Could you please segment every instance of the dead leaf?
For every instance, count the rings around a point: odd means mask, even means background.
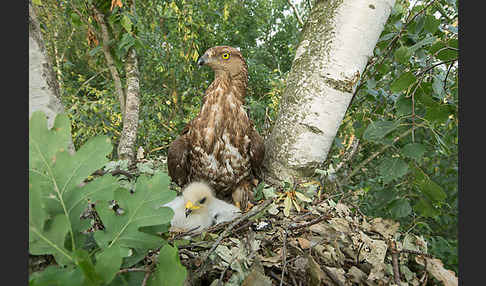
[[[300,237],[297,238],[300,248],[301,247],[302,249],[306,249],[310,248],[310,241],[304,238]]]
[[[119,0],[112,0],[110,11],[112,11],[115,6],[117,6],[121,8],[123,5],[121,1]]]
[[[438,259],[425,257],[427,264],[426,268],[429,274],[430,274],[435,278],[440,281],[446,286],[458,286],[458,279],[454,272],[450,270],[444,268],[442,261]],[[415,261],[421,265],[425,265],[424,257],[420,256],[416,256]]]
[[[292,201],[290,197],[291,196],[286,196],[285,200],[284,201],[284,214],[287,218],[290,214],[290,212],[292,205]]]
[[[310,282],[309,280],[309,285],[313,286],[315,285],[316,286],[321,285],[326,275],[325,274],[319,266],[311,256],[307,256],[308,260],[307,267],[307,272],[309,276]]]
[[[380,233],[383,237],[388,238],[392,238],[399,228],[399,223],[392,220],[380,218],[375,218],[370,223],[372,227],[371,230]]]
[[[265,276],[263,267],[258,260],[259,259],[256,259],[251,268],[250,267],[251,271],[241,284],[241,286],[270,286],[272,285],[272,281],[269,277]]]

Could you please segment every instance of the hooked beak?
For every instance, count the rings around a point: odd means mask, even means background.
[[[200,208],[200,206],[198,206],[194,205],[191,201],[187,201],[186,205],[185,206],[185,216],[188,217],[192,212],[192,211]]]
[[[197,63],[199,66],[203,66],[203,65],[208,63],[208,58],[206,54],[205,54],[199,58],[197,62]]]

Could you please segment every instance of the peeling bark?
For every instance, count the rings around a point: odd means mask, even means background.
[[[270,176],[282,180],[292,181],[292,176],[305,177],[313,175],[315,168],[324,162],[346,111],[357,83],[384,27],[395,1],[394,0],[337,0],[317,1],[316,2],[303,29],[301,38],[280,104],[279,114],[266,145],[267,151],[264,164]]]
[[[36,15],[31,3],[29,3],[29,119],[34,111],[42,111],[46,114],[47,120],[48,128],[52,128],[56,115],[65,112],[59,97],[59,86],[51,64],[48,57]],[[70,152],[74,152],[74,146],[72,140],[68,147]]]
[[[123,117],[123,129],[118,148],[118,157],[123,160],[127,158],[130,162],[134,160],[135,154],[134,147],[136,140],[138,126],[139,110],[140,99],[139,101],[139,74],[136,53],[135,49],[132,47],[129,51],[125,65],[127,80],[126,103],[125,115]]]

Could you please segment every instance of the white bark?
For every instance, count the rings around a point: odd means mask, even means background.
[[[49,129],[53,126],[55,116],[59,113],[64,112],[64,109],[58,96],[59,96],[58,84],[47,56],[39,26],[37,19],[31,5],[29,5],[29,119],[33,112],[38,110],[43,111],[46,115]]]
[[[56,115],[65,112],[59,97],[59,86],[56,77],[49,60],[47,54],[37,18],[31,3],[29,1],[29,119],[34,111],[43,111],[46,115],[48,128],[52,128]],[[72,139],[68,146],[69,152],[73,153],[75,149]]]
[[[296,52],[292,68],[287,80],[287,87],[281,99],[279,115],[266,146],[265,166],[272,177],[291,181],[293,176],[311,176],[316,168],[325,160],[351,99],[358,80],[368,60],[371,55],[396,0],[322,0],[316,2],[304,27],[301,41]]]

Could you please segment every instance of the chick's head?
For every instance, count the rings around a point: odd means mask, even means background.
[[[208,207],[211,202],[214,198],[213,193],[211,189],[207,184],[200,182],[193,182],[187,186],[183,192],[184,203],[185,209],[185,215],[186,217],[193,213],[206,213],[209,211]]]

